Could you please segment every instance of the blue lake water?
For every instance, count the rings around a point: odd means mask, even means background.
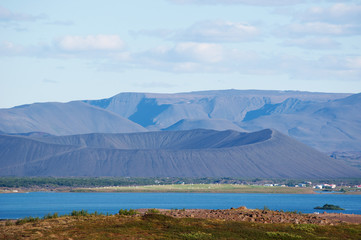
[[[252,209],[257,208],[262,209],[266,206],[273,210],[277,210],[292,211],[296,210],[305,213],[311,213],[317,211],[313,209],[316,206],[322,206],[327,203],[341,206],[345,211],[328,211],[335,212],[361,214],[361,195],[323,194],[257,194],[235,193],[64,193],[42,192],[0,194],[0,219],[13,219],[27,217],[25,216],[41,217],[49,213],[69,214],[73,210],[79,210],[84,209],[90,212],[117,213],[120,209],[157,208],[170,209],[175,208],[180,209],[184,208],[189,209],[227,209],[234,207],[245,206]]]

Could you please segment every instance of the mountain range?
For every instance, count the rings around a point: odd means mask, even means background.
[[[175,131],[160,131],[154,132],[113,134],[99,133],[63,136],[40,135],[28,136],[22,136],[0,135],[0,176],[89,176],[93,177],[102,176],[149,177],[236,177],[253,178],[257,177],[266,178],[324,178],[361,177],[361,171],[329,157],[312,148],[274,130],[267,129],[251,133],[247,133],[230,130],[221,131],[198,129],[199,130]]]
[[[267,128],[271,128],[279,131],[323,152],[346,151],[361,151],[361,94],[329,93],[321,93],[294,91],[231,90],[221,90],[217,91],[209,91],[169,94],[137,93],[121,93],[107,99],[75,101],[67,103],[38,103],[20,106],[8,109],[0,109],[0,131],[7,133],[18,133],[41,132],[54,135],[67,135],[93,133],[121,133],[155,131],[166,131],[200,129],[248,131],[256,131]]]
[[[320,93],[292,91],[228,90],[168,94],[136,93],[121,93],[107,99],[74,101],[66,103],[47,102],[24,105],[6,109],[0,109],[0,176],[103,176],[156,177],[165,176],[200,177],[250,177],[273,178],[322,178],[361,177],[360,166],[361,144],[361,94],[329,93]]]

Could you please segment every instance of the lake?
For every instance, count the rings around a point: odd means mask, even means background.
[[[11,219],[22,218],[27,216],[42,217],[48,213],[68,214],[73,210],[79,210],[84,209],[90,212],[116,213],[121,209],[155,208],[172,209],[180,209],[184,208],[189,209],[228,209],[232,207],[247,206],[245,207],[252,209],[256,208],[263,209],[266,205],[269,209],[276,210],[292,211],[296,210],[305,213],[310,213],[324,210],[314,210],[313,208],[317,206],[322,206],[327,203],[337,205],[345,209],[344,211],[327,211],[330,212],[339,212],[346,213],[361,214],[361,195],[325,194],[259,194],[237,193],[67,193],[45,192],[33,192],[29,193],[22,193],[0,194],[0,219]]]

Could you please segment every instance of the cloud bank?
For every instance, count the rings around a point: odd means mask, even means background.
[[[119,36],[115,35],[89,35],[87,36],[66,36],[58,40],[58,44],[61,49],[68,51],[82,51],[103,50],[108,51],[115,50],[119,50],[124,47],[124,43]]]
[[[306,22],[312,22],[312,21],[316,22],[341,23],[355,23],[359,24],[361,21],[361,5],[351,4],[338,3],[328,7],[319,7],[317,6],[309,8],[306,10],[297,14],[295,18],[301,21]]]
[[[37,20],[46,18],[46,15],[44,14],[39,15],[35,15],[20,13],[14,12],[4,7],[0,6],[0,21],[6,21],[4,22],[13,21],[35,21]]]
[[[260,31],[254,26],[246,24],[228,21],[223,21],[220,20],[216,21],[207,21],[197,22],[187,29],[179,32],[175,35],[174,39],[179,40],[187,41],[206,42],[238,42],[254,40],[260,35]]]
[[[261,32],[259,28],[255,26],[245,23],[236,22],[221,20],[207,20],[201,21],[195,23],[189,27],[184,29],[173,30],[169,29],[152,29],[154,30],[145,29],[138,31],[131,31],[130,33],[135,36],[144,35],[162,38],[167,40],[174,41],[205,42],[211,43],[232,42],[241,42],[258,40],[261,36]]]

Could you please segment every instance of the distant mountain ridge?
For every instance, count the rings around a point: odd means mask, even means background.
[[[18,106],[10,109],[0,109],[0,130],[7,133],[17,133],[40,132],[57,135],[78,134],[96,132],[132,132],[147,131],[145,128],[135,123],[112,112],[78,101],[66,103],[38,103],[27,105]]]
[[[268,128],[275,129],[323,152],[344,151],[361,151],[361,94],[321,93],[294,91],[231,90],[220,90],[170,94],[140,93],[121,93],[107,99],[77,101],[66,103],[41,103],[7,109],[0,109],[0,131],[7,133],[43,132],[55,135],[67,135],[93,133],[117,133],[140,132],[164,130],[169,131],[199,129],[199,128],[219,130],[256,131]]]
[[[230,130],[221,131],[198,129],[199,130],[176,131],[165,131],[119,134],[102,134],[96,133],[90,134],[63,136],[18,136],[0,135],[0,176],[118,176],[141,177],[165,177],[169,176],[190,177],[242,177],[281,178],[322,178],[361,177],[361,171],[329,157],[274,130],[268,129],[251,133],[244,133]]]
[[[209,91],[169,94],[135,93],[121,93],[108,99],[96,100],[89,100],[84,102],[112,111],[145,127],[153,126],[156,129],[166,128],[183,119],[224,119],[237,122],[242,121],[247,112],[258,109],[266,104],[280,103],[289,98],[296,98],[302,100],[308,100],[318,102],[323,102],[348,96],[349,94],[316,93],[293,91],[272,91],[250,90],[222,90],[218,91]]]

